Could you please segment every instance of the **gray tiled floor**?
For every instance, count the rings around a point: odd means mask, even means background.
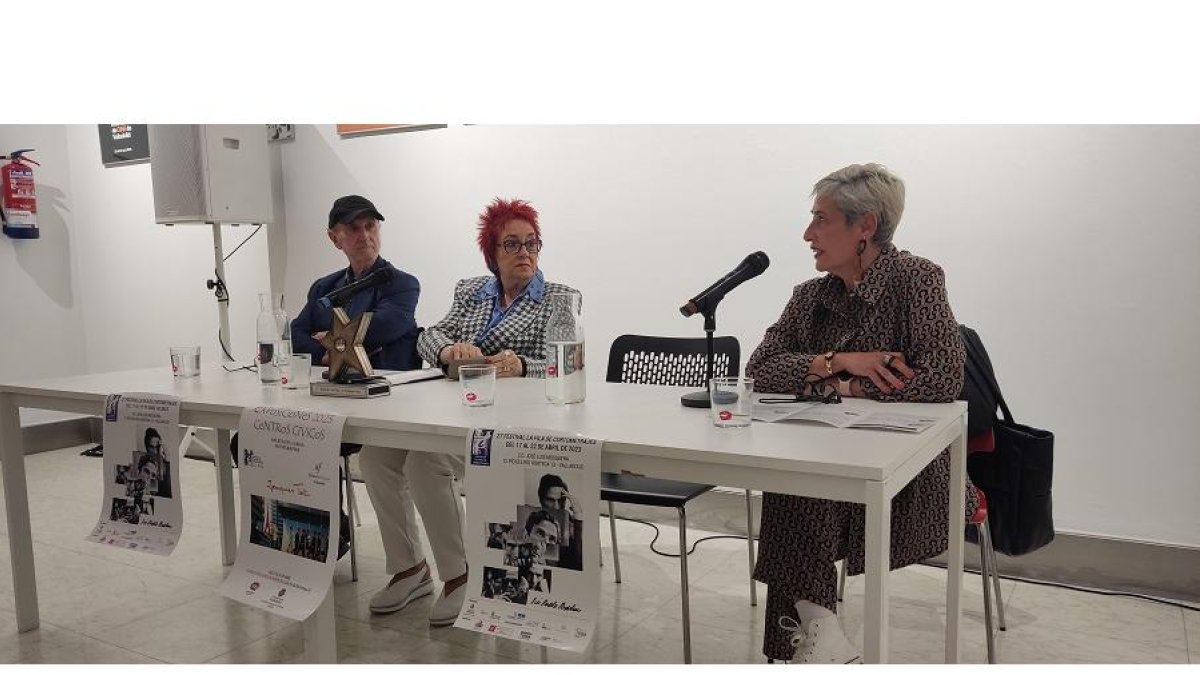
[[[38,631],[16,634],[5,520],[0,517],[0,663],[151,663],[155,662],[292,663],[304,660],[301,625],[226,600],[215,591],[226,572],[219,563],[212,465],[186,460],[181,474],[186,514],[184,535],[173,556],[163,558],[100,546],[83,541],[100,509],[100,460],[80,457],[76,447],[27,457],[42,625]],[[348,558],[339,563],[335,577],[339,661],[350,663],[673,663],[681,661],[678,561],[649,553],[650,528],[619,521],[623,584],[613,584],[611,565],[605,566],[599,627],[592,649],[582,655],[543,650],[451,628],[431,629],[424,616],[433,598],[426,598],[403,612],[381,617],[368,613],[368,597],[386,580],[381,543],[365,489],[357,487],[364,523],[357,531],[360,550],[360,579],[350,582]],[[1136,599],[1103,596],[1006,580],[1002,585],[1009,629],[996,637],[1002,663],[1200,663],[1200,613]],[[704,542],[689,560],[694,660],[699,663],[762,663],[763,609],[750,606],[744,542],[722,539]],[[893,662],[936,663],[943,659],[944,571],[916,566],[892,573],[891,656]],[[966,574],[963,596],[963,661],[979,663],[985,660],[982,597],[978,576]],[[852,643],[862,641],[862,579],[850,578],[841,618]],[[677,540],[676,530],[664,524],[660,547]],[[611,560],[607,523],[601,523],[604,559]],[[692,538],[709,534],[692,529]]]

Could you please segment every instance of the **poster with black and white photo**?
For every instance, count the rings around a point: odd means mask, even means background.
[[[469,564],[468,595],[454,627],[582,653],[595,633],[599,598],[599,542],[596,524],[600,499],[600,440],[548,431],[525,429],[475,429],[468,439],[466,548]]]
[[[106,399],[103,427],[103,474],[104,490],[98,524],[85,539],[100,544],[168,556],[174,549],[182,532],[182,508],[178,470],[180,438],[178,423],[180,402],[177,397],[146,393],[110,394]]]
[[[241,513],[238,549],[233,569],[219,588],[223,596],[300,622],[316,611],[330,589],[340,533],[339,510],[339,448],[345,416],[312,411],[261,406],[243,411],[239,426],[239,467]]]

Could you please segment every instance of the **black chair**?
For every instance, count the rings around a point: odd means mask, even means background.
[[[707,350],[705,338],[680,338],[633,335],[623,335],[615,339],[610,349],[606,381],[610,382],[694,387],[701,390],[706,387]],[[601,499],[608,502],[616,583],[621,581],[613,503],[675,508],[679,513],[680,560],[684,662],[691,663],[690,623],[687,554],[686,506],[690,500],[710,490],[715,486],[623,474],[603,473],[601,479]],[[725,336],[714,338],[714,377],[735,376],[739,374],[740,349],[736,337]],[[755,560],[752,521],[751,492],[746,490],[749,565],[752,574]],[[751,606],[757,605],[755,584],[751,578]],[[673,401],[668,401],[667,405],[679,405]]]

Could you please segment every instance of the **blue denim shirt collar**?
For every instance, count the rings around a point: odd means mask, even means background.
[[[534,276],[518,296],[518,298],[527,295],[531,300],[541,303],[545,290],[544,274],[539,268]],[[476,292],[475,298],[478,302],[490,299],[494,300],[500,297],[501,291],[501,285],[498,276],[493,276]]]

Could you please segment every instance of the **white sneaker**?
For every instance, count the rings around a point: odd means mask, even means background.
[[[448,595],[444,593],[436,600],[431,609],[429,617],[430,625],[436,627],[452,625],[456,620],[462,608],[465,599],[467,583],[462,583],[453,592]]]
[[[381,590],[372,597],[370,603],[370,612],[378,614],[385,614],[398,611],[416,599],[431,594],[433,590],[433,583],[426,569],[419,574],[415,574],[392,583]]]
[[[792,663],[801,664],[845,664],[861,662],[861,654],[847,639],[835,615],[811,620],[802,625],[788,616],[781,616],[778,623],[782,629],[792,634],[790,641],[795,650]]]

